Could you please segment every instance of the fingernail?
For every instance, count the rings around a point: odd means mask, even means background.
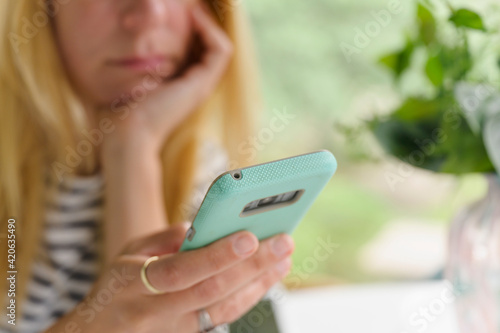
[[[292,245],[289,236],[285,235],[281,235],[277,237],[275,237],[272,241],[271,248],[275,255],[277,256],[281,256],[288,252],[291,249]]]
[[[279,273],[283,274],[287,273],[289,269],[291,264],[291,260],[290,257],[287,257],[287,258],[281,261],[277,264],[276,263],[275,268]]]
[[[244,256],[250,253],[256,248],[257,244],[256,238],[249,235],[242,235],[237,238],[233,244],[233,248],[235,253],[240,256]]]

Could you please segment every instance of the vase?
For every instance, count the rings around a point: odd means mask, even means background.
[[[454,302],[457,318],[460,333],[487,333],[500,332],[499,320],[500,316],[500,177],[495,174],[487,174],[488,190],[486,196],[458,214],[451,224],[449,238],[449,250],[447,266],[445,272],[445,277],[452,285],[455,297]]]

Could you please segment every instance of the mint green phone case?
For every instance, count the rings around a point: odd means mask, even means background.
[[[184,251],[203,247],[217,240],[240,230],[247,230],[253,233],[261,240],[279,233],[286,233],[291,234],[316,198],[335,172],[338,164],[332,153],[326,150],[319,151],[225,172],[215,179],[208,190],[202,203],[181,247],[180,251]],[[294,202],[263,212],[246,215],[243,211],[247,205],[260,199],[287,193],[292,191],[301,191],[295,197]]]

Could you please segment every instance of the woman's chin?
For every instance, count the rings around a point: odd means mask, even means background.
[[[110,109],[112,112],[117,107],[124,105],[132,106],[146,99],[149,94],[157,88],[159,84],[154,85],[156,86],[148,86],[148,90],[146,87],[138,85],[136,86],[119,89],[96,95],[91,99],[95,102],[91,103],[100,107],[98,108],[105,109]]]

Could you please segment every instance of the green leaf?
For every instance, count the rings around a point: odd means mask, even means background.
[[[417,167],[435,171],[439,171],[442,165],[445,161],[445,156],[426,151],[428,138],[432,138],[434,130],[439,126],[441,110],[443,108],[441,100],[430,100],[418,98],[409,98],[385,120],[376,119],[370,123],[370,128],[377,139],[386,152],[400,159]]]
[[[495,166],[497,174],[500,174],[500,120],[500,114],[496,114],[491,116],[487,119],[483,136],[486,148],[489,156]]]
[[[402,121],[394,117],[390,118],[382,121],[378,120],[373,122],[371,127],[373,133],[386,152],[413,166],[434,171],[439,171],[446,158],[444,154],[439,155],[427,150],[427,140],[432,137],[432,132],[435,127],[435,121],[412,122]]]
[[[431,56],[429,57],[425,67],[425,71],[427,76],[434,86],[438,87],[442,86],[444,78],[443,65],[442,67],[441,59],[439,55],[435,55],[437,56]]]
[[[466,120],[460,112],[456,112],[450,117],[444,117],[440,127],[444,132],[443,137],[446,138],[441,145],[438,146],[437,154],[446,154],[446,161],[442,166],[441,172],[454,174],[477,173],[493,172],[495,170],[488,155],[481,135],[475,135],[470,128]]]
[[[420,2],[418,5],[417,13],[419,28],[419,33],[420,39],[425,43],[423,44],[428,45],[434,42],[436,38],[436,22],[434,17],[430,11],[423,5]]]
[[[456,174],[479,172],[493,172],[494,168],[488,156],[481,136],[474,135],[461,113],[457,111],[449,114],[450,110],[455,110],[452,96],[445,96],[430,100],[411,98],[404,102],[402,106],[385,119],[374,119],[370,124],[370,128],[377,139],[386,152],[413,166],[437,172]]]
[[[472,57],[469,50],[467,46],[461,45],[451,48],[444,46],[439,50],[440,61],[443,68],[444,76],[453,82],[462,81],[467,74],[472,68],[473,62]]]
[[[412,122],[402,121],[392,116],[388,119],[373,121],[371,125],[372,132],[386,152],[415,167],[437,172],[453,174],[459,174],[481,172],[491,172],[495,170],[487,154],[481,137],[473,135],[465,121],[459,117],[460,122],[450,121],[441,123],[428,119]]]
[[[393,114],[396,119],[403,121],[411,122],[429,120],[434,121],[437,125],[439,121],[438,117],[443,106],[441,100],[430,100],[419,98],[410,97],[396,110],[395,110]]]
[[[457,27],[463,27],[477,30],[486,31],[486,30],[481,17],[477,13],[467,9],[459,9],[453,13],[449,19]]]
[[[379,63],[384,65],[390,69],[391,69],[394,74],[396,78],[399,78],[404,71],[409,67],[414,49],[413,41],[412,43],[411,40],[408,40],[404,48],[394,53],[389,54],[384,56],[379,59]]]

